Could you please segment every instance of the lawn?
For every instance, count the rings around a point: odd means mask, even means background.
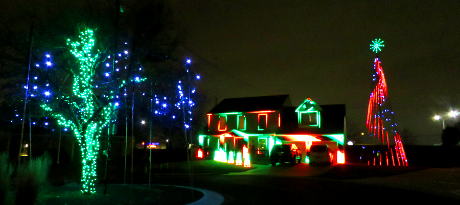
[[[113,205],[138,204],[184,204],[199,200],[204,195],[200,192],[179,187],[162,185],[153,185],[150,187],[147,185],[130,185],[112,184],[108,185],[106,194],[104,194],[104,185],[97,186],[97,194],[91,195],[82,195],[79,190],[80,186],[77,184],[67,184],[67,185],[56,187],[52,187],[40,194],[37,204],[41,205],[66,204],[70,205],[75,204],[94,204],[103,205],[108,204]]]

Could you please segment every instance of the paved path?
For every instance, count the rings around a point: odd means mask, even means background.
[[[189,205],[219,205],[223,204],[224,200],[224,197],[220,194],[216,192],[205,189],[197,188],[193,187],[179,186],[179,187],[192,189],[203,193],[203,197],[199,200],[188,204]]]

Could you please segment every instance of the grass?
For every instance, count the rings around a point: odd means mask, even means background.
[[[336,179],[356,179],[374,177],[384,177],[402,174],[410,172],[417,171],[421,170],[421,168],[413,167],[373,167],[365,165],[341,165],[339,166],[335,166],[327,172],[319,176],[322,177]]]
[[[238,166],[231,164],[209,160],[197,160],[199,161],[181,162],[173,162],[160,164],[155,166],[151,172],[161,174],[167,173],[174,174],[186,174],[190,172],[194,174],[223,174],[231,172],[240,172],[248,170],[252,168],[246,168],[242,166]]]
[[[50,160],[47,156],[44,156],[31,160],[19,166],[17,171],[16,182],[16,195],[15,204],[33,204],[37,198],[41,191],[47,183],[47,177],[50,164]]]
[[[108,185],[107,193],[105,195],[103,189],[104,189],[103,185],[97,186],[97,193],[93,195],[82,195],[80,192],[80,186],[77,184],[69,184],[58,187],[54,187],[40,196],[37,204],[39,205],[68,204],[66,205],[79,204],[92,204],[103,205],[107,204],[112,205],[117,205],[134,204],[138,205],[147,204],[186,204],[198,200],[203,196],[201,192],[191,190],[172,186],[167,186],[153,185],[150,188],[146,185],[130,185],[112,184]]]
[[[11,182],[10,179],[12,175],[13,170],[12,166],[8,161],[8,155],[4,154],[0,154],[0,204],[7,204],[6,200],[7,200]]]

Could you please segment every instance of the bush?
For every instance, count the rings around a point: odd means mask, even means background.
[[[19,166],[17,171],[16,182],[16,204],[34,204],[38,196],[39,192],[43,188],[47,181],[47,177],[50,164],[50,160],[47,156],[43,156],[36,159],[33,159]]]
[[[460,139],[460,132],[459,128],[455,127],[447,127],[443,130],[442,135],[442,145],[445,147],[450,147],[455,146],[459,143]]]
[[[8,192],[10,188],[10,179],[13,171],[12,166],[9,162],[8,159],[8,155],[6,154],[0,154],[0,204],[6,204],[6,199],[8,195]]]

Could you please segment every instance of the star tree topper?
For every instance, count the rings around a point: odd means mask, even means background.
[[[377,38],[372,41],[371,40],[370,49],[375,53],[376,53],[380,52],[385,45],[384,46],[384,41],[382,39],[378,38]]]

